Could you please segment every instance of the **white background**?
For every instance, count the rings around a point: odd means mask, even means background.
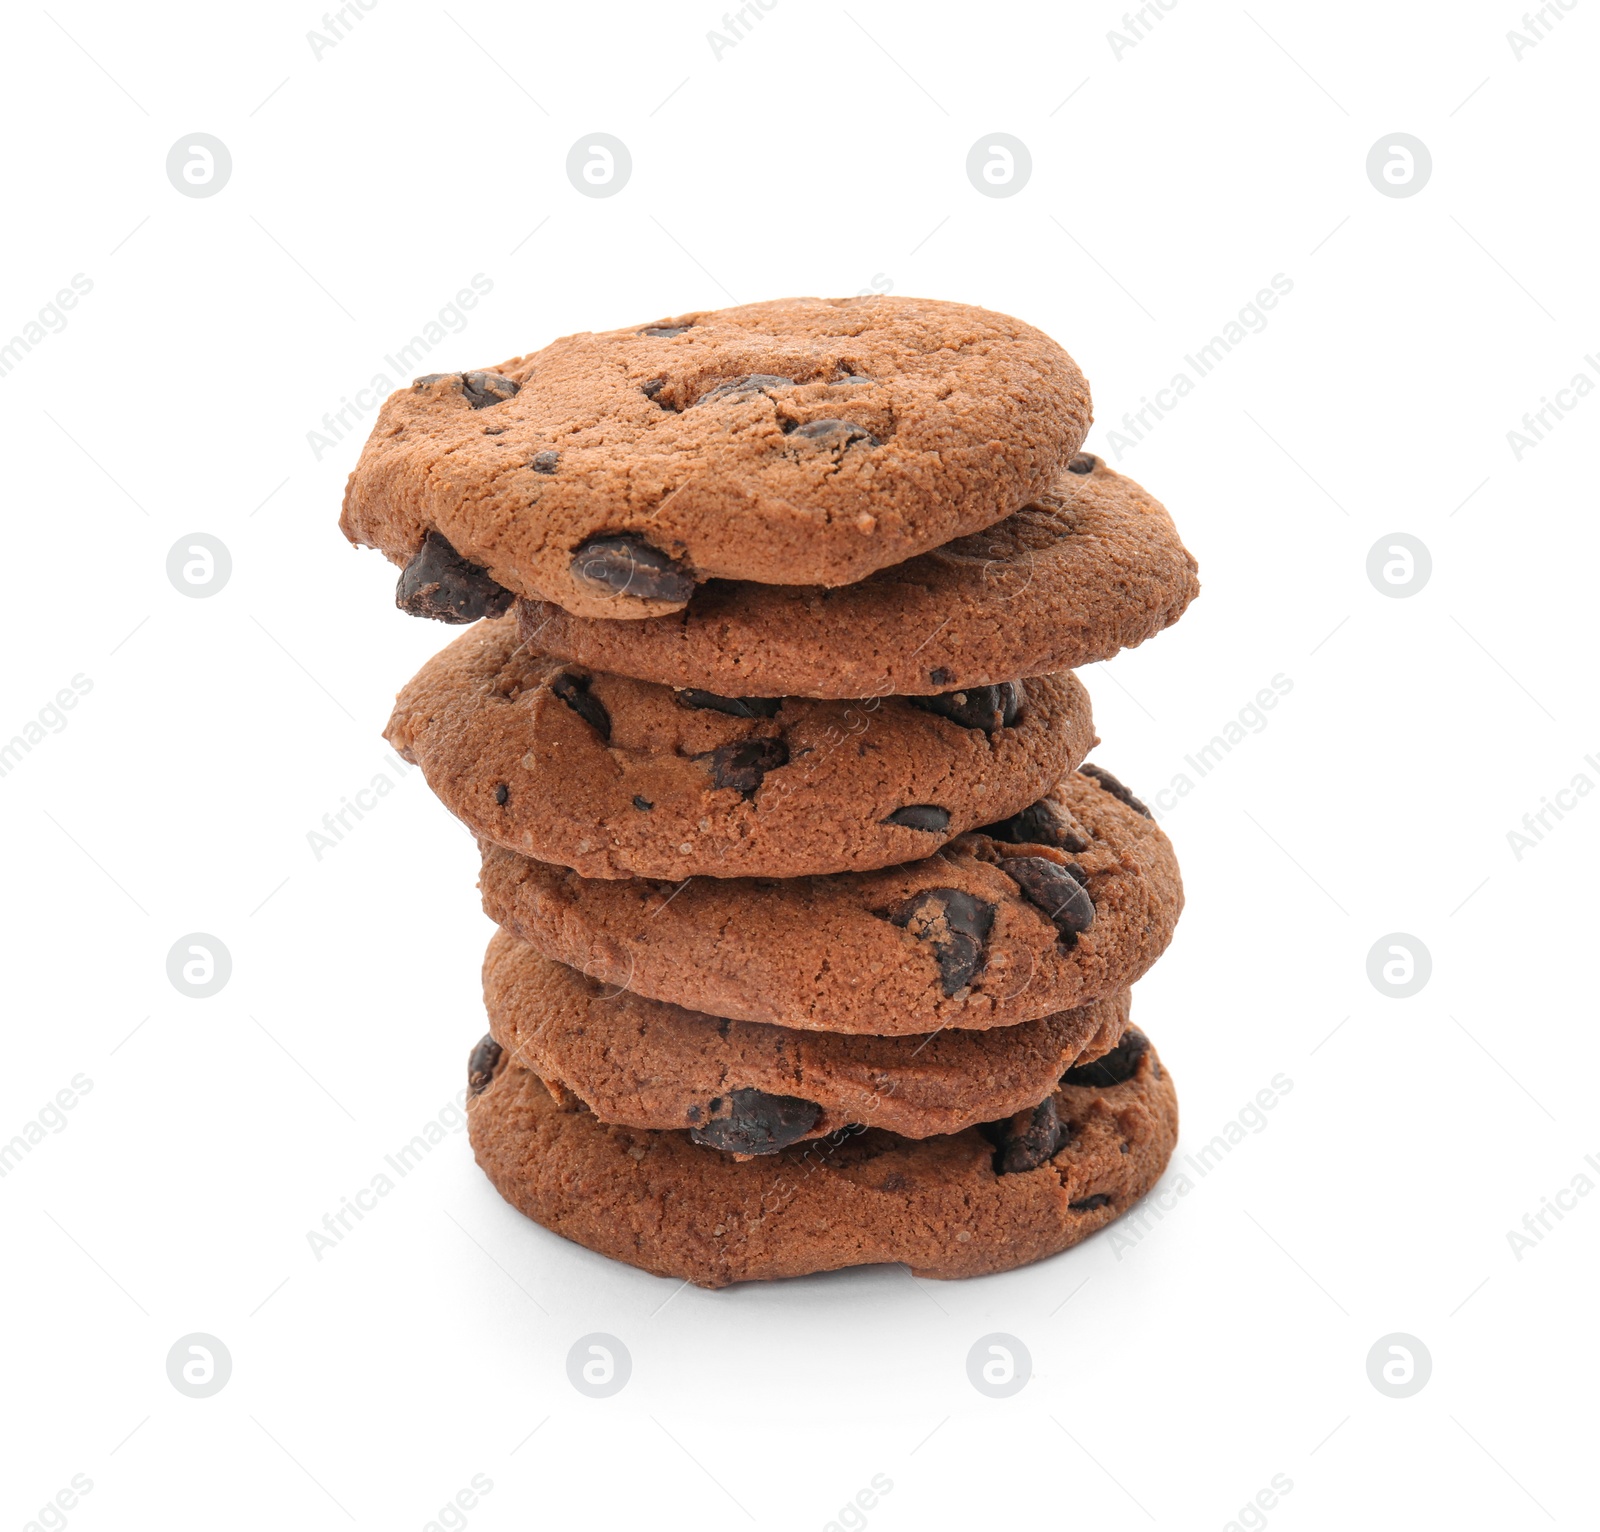
[[[913,4],[780,1],[717,57],[711,5],[439,8],[382,0],[318,59],[313,7],[63,4],[6,23],[3,341],[81,272],[93,291],[0,381],[7,565],[0,740],[81,675],[93,688],[1,782],[7,988],[0,1141],[21,1130],[78,1074],[93,1085],[0,1183],[4,1258],[0,1526],[23,1527],[78,1473],[94,1486],[64,1517],[73,1528],[426,1528],[477,1473],[494,1485],[455,1525],[825,1528],[876,1473],[894,1485],[864,1517],[883,1532],[1046,1516],[1092,1527],[1224,1528],[1279,1473],[1293,1489],[1246,1524],[1291,1528],[1592,1525],[1595,1195],[1517,1257],[1506,1235],[1600,1155],[1591,963],[1599,799],[1587,796],[1518,860],[1506,835],[1600,753],[1593,673],[1596,399],[1587,397],[1518,462],[1506,434],[1600,350],[1593,286],[1594,11],[1581,4],[1518,58],[1516,4],[1218,8],[1179,2],[1118,57],[1119,5],[977,7],[961,22]],[[500,1203],[455,1131],[320,1262],[306,1236],[431,1120],[449,1124],[481,1020],[474,848],[413,773],[319,862],[307,833],[389,764],[379,733],[395,690],[450,633],[393,610],[394,568],[338,535],[339,496],[371,417],[318,460],[307,436],[479,272],[493,289],[419,371],[488,365],[567,333],[785,294],[881,290],[981,303],[1028,319],[1066,344],[1092,380],[1099,419],[1089,443],[1167,502],[1200,562],[1205,592],[1178,629],[1088,675],[1108,766],[1151,797],[1276,674],[1293,682],[1278,709],[1163,818],[1184,863],[1189,911],[1134,1008],[1176,1076],[1192,1153],[1281,1072],[1293,1087],[1217,1168],[1130,1248],[1105,1235],[1027,1271],[960,1283],[919,1282],[891,1267],[708,1294],[607,1262],[538,1229]],[[1117,456],[1108,431],[1281,272],[1294,289],[1144,440]],[[609,200],[580,197],[563,170],[570,145],[600,130],[630,146],[633,178]],[[173,141],[202,130],[229,146],[233,177],[214,198],[180,197],[163,170]],[[1032,180],[1012,198],[980,197],[964,175],[969,147],[1000,130],[1030,146]],[[634,1360],[628,1387],[595,1401],[567,1383],[567,1349],[593,1330],[620,1337]],[[1364,171],[1374,141],[1403,130],[1432,150],[1432,180],[1413,198],[1380,196]],[[165,977],[168,948],[196,930],[226,943],[234,972],[213,999],[182,997]],[[191,1331],[220,1337],[234,1362],[227,1387],[197,1401],[168,1384],[166,1352]],[[1434,1360],[1427,1387],[1397,1401],[1367,1381],[1368,1348],[1391,1331],[1420,1337]],[[195,531],[222,539],[233,575],[217,596],[190,600],[167,581],[168,548]],[[1028,1347],[1030,1383],[998,1402],[968,1384],[967,1350],[995,1330]],[[1426,944],[1432,980],[1410,1000],[1376,992],[1365,959],[1393,931]],[[1405,600],[1368,582],[1367,550],[1394,531],[1427,545],[1432,580]]]

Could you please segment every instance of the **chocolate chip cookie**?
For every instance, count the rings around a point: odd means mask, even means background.
[[[492,937],[483,966],[484,997],[491,1029],[475,1055],[478,1077],[505,1052],[512,1064],[535,1072],[555,1094],[570,1093],[606,1124],[687,1130],[695,1141],[737,1154],[764,1154],[857,1122],[917,1138],[952,1132],[1036,1106],[1067,1070],[1114,1050],[1125,1030],[1131,1001],[1126,989],[1080,1009],[984,1032],[949,1029],[928,1036],[878,1037],[809,1032],[713,1017],[619,989],[545,958],[506,930]]]
[[[665,684],[709,686],[722,692],[827,697],[930,693],[1042,674],[1099,661],[1142,642],[1177,620],[1198,592],[1197,567],[1159,501],[1088,453],[1079,453],[1045,491],[1005,520],[839,589],[712,580],[699,587],[681,612],[637,622],[575,616],[550,601],[518,603],[523,634],[548,654]]]
[[[483,838],[594,878],[790,876],[874,868],[925,856],[963,831],[1022,809],[1083,759],[1095,741],[1088,696],[1071,672],[936,698],[877,698],[859,702],[731,697],[631,680],[544,657],[520,643],[510,616],[478,624],[437,655],[402,690],[385,736],[406,759],[416,762],[443,803]]]
[[[586,617],[642,619],[681,609],[701,581],[714,578],[838,586],[998,521],[1044,490],[1078,448],[1092,416],[1088,386],[1070,357],[1043,333],[1004,315],[956,303],[875,295],[851,299],[790,299],[685,315],[619,331],[577,334],[491,369],[424,376],[386,400],[348,486],[340,525],[352,542],[378,547],[403,570],[396,602],[415,614],[462,622],[503,612],[512,595],[545,599]]]
[[[1007,1026],[1087,1004],[1131,985],[1165,949],[1182,908],[1182,885],[1168,839],[1121,784],[1087,770],[1065,776],[1048,797],[1006,820],[958,837],[930,858],[881,870],[797,879],[596,880],[483,843],[481,886],[485,912],[548,956],[618,987],[719,1016],[807,1030],[896,1035]]]
[[[1157,1182],[1177,1142],[1178,1108],[1171,1079],[1141,1034],[1131,1031],[1088,1080],[1074,1070],[1036,1105],[1005,1121],[915,1140],[877,1128],[847,1127],[759,1158],[740,1159],[694,1140],[688,1132],[604,1125],[574,1098],[553,1096],[534,1072],[513,1065],[508,1054],[474,1077],[467,1106],[470,1135],[479,1164],[506,1201],[554,1232],[616,1260],[707,1287],[876,1263],[902,1262],[919,1276],[955,1278],[1013,1269],[1070,1247],[1129,1210]]]

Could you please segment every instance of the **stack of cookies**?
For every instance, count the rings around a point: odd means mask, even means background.
[[[1073,672],[1174,623],[1197,592],[1195,567],[1160,503],[1080,448],[1092,415],[1086,382],[1063,349],[1027,324],[961,304],[878,297],[764,303],[565,339],[489,370],[425,376],[388,399],[349,484],[342,529],[403,567],[396,600],[407,612],[471,626],[403,689],[385,735],[479,840],[483,905],[497,925],[482,972],[490,1029],[469,1058],[471,1136],[479,1162],[504,1198],[545,1227],[623,1262],[709,1286],[887,1261],[942,1278],[1005,1270],[1067,1248],[1127,1210],[1160,1176],[1177,1138],[1177,1098],[1152,1045],[1130,1022],[1130,987],[1166,949],[1183,902],[1173,850],[1139,799],[1085,755],[1097,744],[1087,694]]]

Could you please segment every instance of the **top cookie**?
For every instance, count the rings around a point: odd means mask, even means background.
[[[1110,658],[1175,623],[1198,592],[1197,568],[1160,501],[1089,453],[1077,453],[1047,490],[999,523],[836,590],[717,580],[702,585],[681,612],[634,623],[573,616],[552,602],[519,602],[522,636],[558,658],[658,683],[711,688],[725,695],[779,695],[830,698],[928,694],[1043,674]]]
[[[569,336],[490,371],[428,375],[388,398],[348,485],[340,525],[351,541],[376,546],[406,569],[396,599],[404,609],[457,622],[500,613],[513,595],[550,600],[581,617],[647,618],[682,609],[700,580],[716,578],[840,586],[999,520],[1045,489],[1078,448],[1092,418],[1088,386],[1070,357],[1041,331],[989,310],[932,300],[876,296],[858,299],[790,299],[685,315],[642,327]]]

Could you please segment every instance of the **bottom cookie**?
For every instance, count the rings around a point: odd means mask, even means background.
[[[1177,1141],[1178,1107],[1172,1081],[1142,1033],[1130,1028],[1117,1047],[1096,1062],[1072,1068],[1040,1104],[1004,1122],[913,1140],[876,1128],[846,1127],[758,1159],[741,1160],[692,1141],[687,1131],[607,1126],[571,1098],[559,1102],[536,1075],[501,1057],[487,1082],[477,1077],[467,1110],[476,1160],[505,1199],[533,1220],[587,1248],[652,1272],[712,1287],[876,1263],[904,1263],[919,1276],[954,1278],[1013,1269],[1066,1249],[1124,1213],[1157,1182]]]

